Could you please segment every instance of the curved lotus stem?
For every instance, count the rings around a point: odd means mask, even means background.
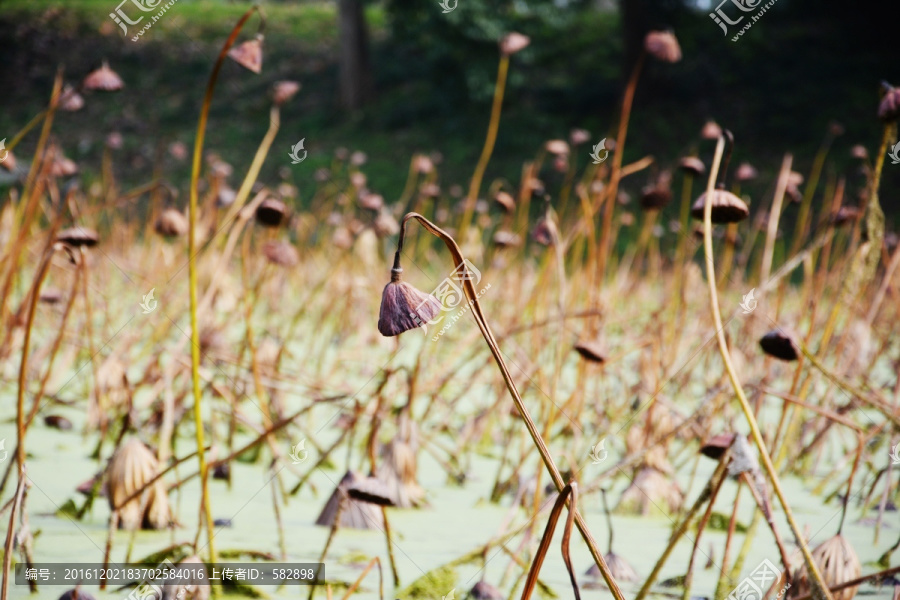
[[[717,295],[713,256],[711,215],[712,203],[706,201],[704,211],[704,246],[706,267],[712,313],[719,348],[728,375],[750,428],[753,439],[758,448],[762,464],[772,482],[772,486],[782,506],[787,520],[803,555],[810,577],[811,586],[815,600],[834,600],[825,583],[806,542],[795,520],[762,437],[752,409],[747,399],[734,368],[726,342]],[[721,135],[718,141],[707,187],[707,198],[712,197],[725,143],[725,136]]]
[[[398,246],[395,256],[394,265],[399,265],[407,223],[411,219],[415,219],[430,233],[443,240],[454,260],[456,267],[462,275],[463,289],[472,307],[472,313],[485,340],[498,365],[509,392],[547,469],[558,491],[562,492],[565,486],[562,476],[522,399],[480,306],[474,285],[470,279],[466,276],[468,272],[463,255],[456,241],[447,233],[420,214],[412,212],[405,215],[401,223]],[[575,522],[597,565],[606,583],[616,600],[624,600],[624,596],[612,575],[594,539],[583,518],[575,507],[570,502],[570,509],[574,515]]]
[[[561,544],[563,558],[572,584],[576,600],[580,600],[580,594],[571,560],[569,549],[571,533],[578,496],[577,485],[576,481],[571,481],[560,493],[551,511],[545,530],[524,584],[521,600],[529,600],[537,582],[539,573],[547,552],[552,540],[556,525],[567,498],[571,496],[570,506]]]

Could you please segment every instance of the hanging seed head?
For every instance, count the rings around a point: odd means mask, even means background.
[[[171,238],[183,236],[188,232],[188,220],[181,212],[173,208],[166,208],[158,217],[154,225],[155,231],[162,236]]]
[[[276,265],[284,267],[291,267],[296,266],[299,262],[300,257],[298,252],[290,243],[281,241],[268,241],[262,245],[262,252],[269,262]]]
[[[263,53],[262,49],[263,35],[258,33],[255,38],[244,42],[234,47],[228,52],[228,56],[240,65],[257,74],[261,72]]]
[[[759,341],[760,346],[765,353],[781,360],[788,361],[797,361],[801,353],[797,339],[795,334],[789,330],[777,329],[765,334]]]
[[[373,222],[373,227],[377,235],[381,237],[387,237],[395,235],[399,233],[400,227],[395,218],[389,213],[383,210],[382,210]]]
[[[569,146],[567,142],[563,140],[550,140],[545,143],[545,150],[549,153],[555,155],[568,155],[570,151]]]
[[[711,213],[711,222],[717,224],[736,223],[746,219],[749,215],[749,210],[745,202],[734,194],[725,190],[714,190]],[[706,197],[706,192],[700,195],[692,206],[691,213],[693,217],[702,220],[704,216]]]
[[[100,68],[87,75],[82,84],[85,89],[89,90],[112,91],[118,91],[124,87],[124,83],[117,73],[110,69],[106,60],[104,60]]]
[[[720,126],[713,120],[708,120],[704,125],[701,131],[701,138],[709,140],[717,140],[722,134],[722,130]]]
[[[590,132],[584,129],[577,128],[571,130],[570,135],[570,143],[574,146],[578,146],[590,141]]]
[[[62,291],[57,288],[49,287],[42,290],[39,296],[39,301],[47,304],[54,305],[59,303],[64,299],[64,295]]]
[[[97,245],[99,238],[97,232],[92,229],[78,226],[62,230],[57,234],[56,240],[72,247],[92,247]]]
[[[279,106],[284,104],[289,100],[300,90],[301,86],[297,81],[279,81],[274,84],[273,89],[273,100],[275,104]]]
[[[351,165],[358,167],[364,165],[367,161],[367,153],[360,151],[355,151],[350,154],[349,160]]]
[[[367,209],[378,211],[384,207],[384,200],[382,195],[366,192],[360,194],[358,202],[361,207]]]
[[[852,147],[850,151],[851,156],[856,159],[862,160],[866,160],[869,156],[868,151],[864,145],[858,144]]]
[[[434,171],[434,161],[429,156],[422,154],[417,154],[413,160],[413,167],[416,172],[420,174],[427,174]]]
[[[395,266],[392,270],[391,282],[386,285],[383,291],[378,324],[378,330],[384,336],[389,337],[396,336],[406,331],[422,326],[426,323],[432,321],[441,311],[441,304],[433,295],[424,293],[400,279],[402,268]]]
[[[880,102],[878,109],[878,115],[879,119],[885,122],[892,122],[897,120],[900,115],[900,88],[896,88],[884,82],[882,85],[885,92]]]
[[[545,216],[538,221],[531,233],[532,239],[538,243],[545,246],[549,246],[554,244],[558,238],[558,230],[556,224],[550,219]]]
[[[501,190],[496,195],[494,199],[507,213],[512,213],[515,209],[516,206],[515,201],[512,195],[506,192]]]
[[[859,208],[847,205],[848,206],[842,206],[834,213],[830,217],[830,223],[835,227],[843,227],[857,221],[862,216],[862,212]]]
[[[838,533],[812,550],[812,557],[819,569],[825,584],[830,587],[858,578],[861,574],[861,567],[857,554],[848,540]],[[795,597],[809,594],[811,590],[807,568],[804,562],[798,569],[794,576],[797,586]],[[858,590],[858,586],[832,592],[834,600],[853,600]]]
[[[735,180],[741,182],[753,180],[757,178],[758,174],[757,170],[748,162],[744,161],[739,165],[735,173]]]
[[[653,210],[660,210],[672,201],[672,193],[670,188],[671,178],[671,173],[665,170],[660,176],[656,183],[643,189],[639,202],[642,209],[646,211]]]
[[[735,438],[735,433],[722,433],[714,436],[706,441],[701,447],[700,451],[703,455],[713,459],[718,460],[732,444]]]
[[[278,227],[286,220],[287,214],[287,206],[279,200],[274,198],[266,198],[258,207],[255,214],[256,220],[261,224],[268,227]]]
[[[579,342],[574,345],[574,349],[581,357],[590,362],[601,364],[605,363],[608,358],[608,353],[605,347],[601,344],[597,342]]]
[[[65,156],[59,146],[53,145],[50,150],[52,154],[52,160],[50,170],[50,175],[57,177],[68,177],[77,173],[79,169],[76,163]]]
[[[681,60],[682,56],[680,46],[674,34],[670,31],[652,31],[646,34],[644,42],[644,47],[649,54],[658,60],[670,63],[675,63]]]
[[[697,157],[690,156],[682,158],[679,163],[679,167],[686,173],[688,173],[694,176],[699,176],[705,173],[705,164]]]
[[[441,192],[441,188],[437,184],[428,182],[420,186],[420,193],[423,197],[430,198],[438,198]]]
[[[530,38],[527,36],[516,32],[512,32],[505,35],[500,42],[500,47],[502,54],[508,56],[519,52],[530,44]]]
[[[73,112],[81,109],[84,105],[84,99],[72,86],[67,84],[64,87],[60,97],[59,108],[64,111]]]

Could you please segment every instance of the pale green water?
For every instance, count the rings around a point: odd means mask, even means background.
[[[395,541],[395,555],[403,587],[432,569],[478,547],[496,535],[508,510],[509,498],[500,507],[486,502],[498,463],[476,456],[473,475],[463,488],[447,485],[445,471],[424,451],[419,458],[419,482],[428,492],[430,507],[420,510],[388,510]],[[83,502],[73,489],[98,470],[97,463],[86,458],[93,447],[76,430],[64,432],[48,429],[39,421],[28,435],[29,475],[34,485],[28,496],[29,523],[36,534],[35,559],[41,562],[101,562],[106,541],[108,510],[104,499],[97,500],[92,513],[79,523],[53,514],[69,497]],[[261,466],[233,463],[234,487],[229,490],[223,481],[210,481],[214,518],[231,518],[234,527],[217,529],[216,549],[249,549],[278,553],[277,530],[272,510],[272,496]],[[305,488],[282,509],[289,562],[316,562],[323,547],[329,530],[312,524],[344,470],[344,464],[335,470],[315,472],[311,480],[318,489],[318,496]],[[616,553],[628,560],[642,578],[647,575],[666,544],[672,522],[665,517],[614,517]],[[386,597],[393,598],[384,537],[381,532],[340,530],[325,562],[326,578],[353,582],[362,566],[341,564],[339,558],[352,554],[381,557],[386,579]],[[196,530],[199,487],[194,482],[169,496],[183,526],[174,531],[138,533],[132,557],[133,561],[175,542],[192,540]],[[809,529],[813,547],[834,534],[841,514],[836,502],[826,506],[799,481],[788,478],[784,484],[801,527]],[[897,512],[888,513],[877,548],[872,545],[873,527],[857,523],[859,511],[851,508],[843,531],[858,551],[864,574],[879,569],[871,563],[897,538]],[[692,591],[693,595],[712,595],[718,570],[703,570],[711,541],[714,546],[714,561],[719,564],[726,533],[707,530],[701,541]],[[559,550],[560,528],[540,576],[564,599],[572,595]],[[606,524],[597,495],[588,495],[581,503],[583,513],[602,550],[606,551]],[[778,553],[765,526],[760,528],[743,572],[748,573],[764,558],[780,565]],[[693,534],[678,545],[659,580],[684,574]],[[510,560],[496,549],[490,553],[485,576],[487,581],[497,585]],[[577,532],[572,543],[574,562],[582,584],[588,581],[582,574],[593,563]],[[458,599],[482,576],[476,565],[460,567],[455,595]],[[13,586],[11,598],[55,599],[67,588],[44,586],[32,597],[24,586]],[[274,598],[306,598],[308,587],[262,588]],[[736,487],[729,481],[722,489],[715,510],[729,515]],[[371,572],[356,597],[377,599],[377,574]],[[119,532],[114,541],[113,561],[124,561],[129,534]],[[711,460],[703,459],[690,502],[715,465]],[[753,502],[745,490],[742,496],[740,521],[748,525]],[[7,419],[0,426],[0,439],[6,438],[8,450],[13,445],[14,429]],[[889,599],[891,590],[864,586],[859,593]],[[85,589],[99,598],[124,597],[128,592],[100,592],[92,585]],[[611,598],[606,589],[581,590],[584,598]],[[586,484],[591,482],[591,469],[602,469],[589,463],[581,473]],[[633,596],[640,584],[622,584],[628,598]],[[190,439],[179,440],[179,455],[190,451]],[[786,540],[791,536],[779,510],[780,527]],[[197,468],[193,462],[178,469],[182,476]],[[739,534],[733,543],[732,559],[743,539]],[[324,446],[332,430],[325,429],[319,436]],[[297,479],[285,471],[285,481],[290,487]],[[623,487],[619,484],[610,497],[614,502]],[[545,524],[546,511],[538,525],[538,536]],[[522,525],[524,512],[520,510],[515,522]],[[345,453],[339,450],[334,459],[342,462]],[[304,472],[313,460],[298,466]],[[502,592],[509,594],[510,578]],[[508,545],[515,550],[518,539]]]

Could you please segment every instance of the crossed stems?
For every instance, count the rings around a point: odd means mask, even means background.
[[[510,373],[494,336],[483,314],[474,285],[468,276],[465,260],[457,243],[449,234],[418,213],[411,212],[405,215],[401,223],[398,244],[394,262],[395,267],[399,266],[407,222],[411,219],[415,219],[430,233],[442,240],[448,248],[461,275],[464,291],[472,307],[472,314],[500,370],[509,392],[548,471],[558,491],[562,493],[567,486],[544,441],[526,407]],[[612,575],[591,533],[574,503],[568,499],[570,513],[574,515],[574,520],[606,583],[616,600],[625,600],[624,595]]]

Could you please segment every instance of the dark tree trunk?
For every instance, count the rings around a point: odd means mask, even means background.
[[[372,79],[370,69],[368,51],[368,34],[361,0],[338,0],[339,8],[339,17],[340,75],[340,93],[342,107],[348,110],[358,110],[372,98]]]
[[[622,76],[623,81],[627,81],[631,74],[633,66],[641,51],[644,37],[651,25],[649,11],[648,0],[620,0],[620,12],[622,21],[624,58]]]

